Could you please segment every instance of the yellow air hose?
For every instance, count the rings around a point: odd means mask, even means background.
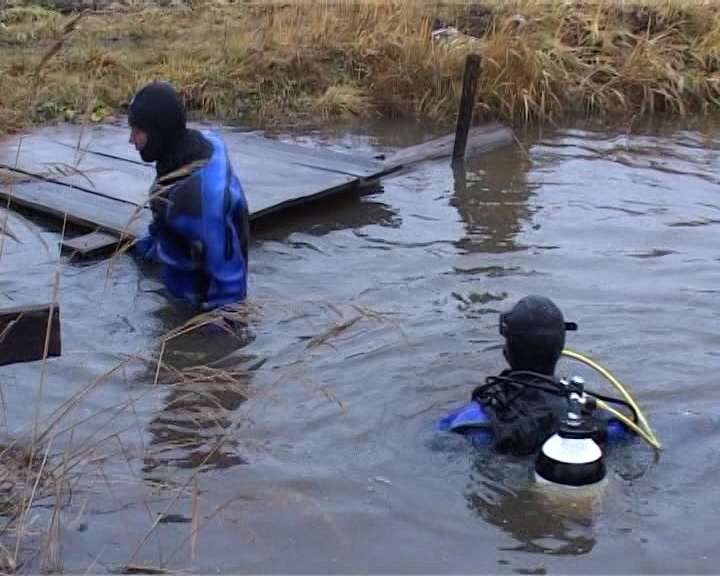
[[[660,450],[661,446],[638,405],[626,389],[617,378],[612,375],[609,371],[593,360],[586,356],[578,352],[565,348],[561,354],[577,360],[591,367],[615,386],[635,412],[642,427],[641,428],[623,414],[610,406],[604,401],[597,399],[597,405],[603,409],[608,411],[641,436],[655,449]]]

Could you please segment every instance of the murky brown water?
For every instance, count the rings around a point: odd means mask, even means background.
[[[717,295],[720,252],[720,131],[677,132],[631,137],[570,130],[524,141],[528,154],[516,146],[468,163],[465,174],[455,173],[442,161],[386,182],[384,193],[301,218],[292,228],[264,233],[252,250],[250,294],[262,304],[262,316],[251,326],[254,340],[222,365],[256,367],[244,383],[171,393],[165,386],[151,386],[153,371],[133,365],[112,375],[79,402],[62,426],[74,432],[54,438],[51,453],[86,446],[62,521],[64,570],[101,572],[124,562],[158,564],[200,572],[276,572],[715,573],[720,500],[715,484],[720,468],[720,404]],[[542,506],[528,493],[527,465],[469,451],[462,442],[432,437],[432,419],[467,398],[474,384],[502,367],[496,313],[533,291],[550,295],[580,327],[568,344],[599,359],[631,389],[666,448],[656,462],[644,443],[610,455],[611,482],[601,506],[589,518]],[[87,267],[64,266],[61,287],[64,357],[48,362],[39,415],[34,414],[41,366],[31,364],[0,368],[7,434],[23,435],[103,373],[175,325],[178,318],[130,259],[118,261],[107,279],[107,262]],[[22,244],[5,241],[0,290],[18,301],[46,300],[56,265],[56,235],[11,218]],[[194,336],[167,352],[174,363],[221,357],[237,347],[231,341]],[[364,318],[323,346],[307,349],[310,339],[340,320],[326,303],[335,304],[349,320],[360,306],[383,314],[383,321]],[[562,367],[594,379],[596,390],[611,390],[582,366],[565,360]],[[216,453],[192,480],[191,463],[201,461],[214,446]],[[371,149],[365,138],[354,137],[333,144]],[[50,512],[38,507],[33,523],[42,527]],[[248,385],[253,398],[243,404],[239,391]],[[194,515],[201,528],[194,542],[190,536]],[[195,406],[195,423],[180,413]],[[174,488],[157,489],[156,481],[176,483]],[[184,442],[184,447],[168,449],[167,441]]]

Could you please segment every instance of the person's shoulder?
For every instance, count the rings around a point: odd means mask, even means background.
[[[188,145],[194,149],[195,153],[201,156],[208,157],[211,155],[214,147],[212,135],[205,130],[192,128],[194,129],[188,129],[187,136],[188,134]]]
[[[203,138],[208,143],[220,146],[224,148],[226,145],[225,139],[221,133],[215,129],[211,128],[201,128],[197,129],[190,129],[199,136]]]
[[[457,432],[465,429],[480,428],[487,428],[490,424],[490,420],[483,408],[477,401],[470,400],[454,408],[436,420],[435,423],[436,430],[445,431],[453,431]]]

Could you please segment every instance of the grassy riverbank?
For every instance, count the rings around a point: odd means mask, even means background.
[[[354,117],[412,117],[427,121],[453,121],[459,96],[464,55],[474,49],[484,56],[478,107],[480,115],[519,125],[557,119],[564,115],[588,113],[630,117],[651,113],[690,114],[714,110],[720,95],[720,8],[709,2],[538,2],[531,0],[463,5],[432,5],[403,0],[366,0],[317,3],[296,1],[225,4],[197,1],[185,8],[111,7],[103,13],[89,13],[70,26],[73,16],[36,7],[19,7],[4,11],[0,33],[0,131],[16,130],[25,124],[86,115],[95,120],[121,109],[138,84],[155,77],[169,78],[182,89],[192,110],[222,120],[262,126]],[[442,23],[449,23],[478,40],[433,41],[431,31]]]

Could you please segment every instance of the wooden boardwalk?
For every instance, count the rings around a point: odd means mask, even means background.
[[[144,206],[155,175],[154,166],[142,163],[136,151],[128,142],[128,130],[122,127],[107,125],[63,125],[42,128],[0,141],[0,166],[19,177],[12,185],[0,183],[0,197],[26,209],[80,226],[94,235],[67,242],[69,246],[81,253],[89,253],[102,244],[116,243],[120,236],[136,237],[143,233],[150,219],[150,211]],[[403,150],[382,161],[361,156],[283,143],[258,136],[219,128],[228,146],[231,159],[247,195],[252,220],[269,216],[293,207],[333,195],[354,193],[386,176],[422,161],[451,155],[452,136]],[[502,126],[494,124],[472,129],[468,144],[468,153],[479,153],[513,141],[512,133]]]

